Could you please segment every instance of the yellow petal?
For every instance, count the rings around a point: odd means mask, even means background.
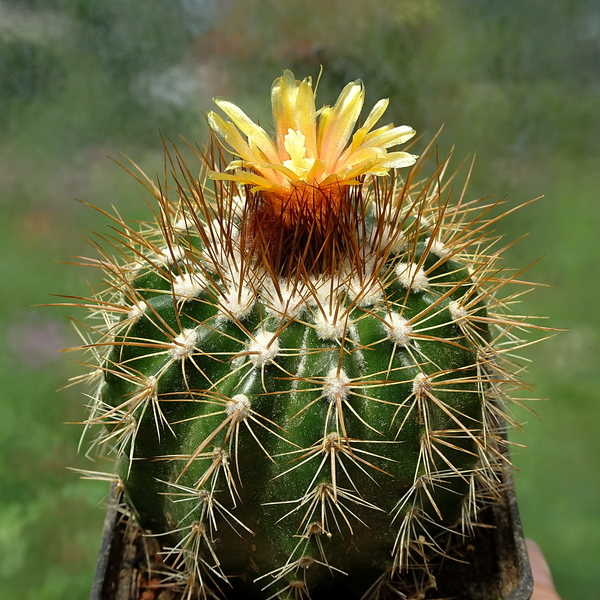
[[[295,105],[295,111],[296,119],[295,130],[299,130],[304,134],[305,138],[306,156],[314,159],[318,157],[317,146],[316,121],[316,111],[314,93],[310,81],[304,80],[299,87]]]
[[[357,149],[363,142],[368,133],[381,117],[389,105],[389,99],[380,99],[371,110],[363,126],[358,129],[353,136],[351,145],[352,151]],[[391,128],[393,126],[389,125],[385,127]]]
[[[417,160],[418,156],[405,152],[393,152],[387,154],[387,160],[383,164],[384,167],[389,168],[400,168],[412,166]]]
[[[408,126],[399,126],[376,135],[373,137],[369,136],[365,139],[364,144],[370,146],[377,146],[385,148],[405,143],[415,135],[415,130]]]
[[[282,77],[276,79],[272,87],[271,94],[273,113],[276,128],[277,146],[280,157],[285,161],[289,156],[285,149],[285,138],[289,130],[301,131],[305,138],[305,145],[308,158],[317,158],[316,139],[316,111],[311,79],[307,78],[301,82],[296,80],[290,70],[286,70]]]
[[[329,106],[324,106],[317,111],[317,150],[321,159],[320,150],[323,144],[323,140],[324,134],[329,128],[329,123],[331,119],[332,112],[332,108]]]
[[[347,169],[361,163],[373,163],[380,159],[385,159],[387,154],[384,149],[377,147],[365,147],[351,154],[343,163],[341,158],[335,166],[335,172],[341,173]]]
[[[261,164],[261,169],[267,169],[271,170],[276,171],[283,174],[287,179],[291,181],[299,178],[296,173],[283,165],[279,164],[269,164],[263,163],[265,164]]]
[[[211,128],[230,146],[230,150],[247,161],[256,160],[249,145],[246,140],[242,137],[239,131],[232,123],[224,121],[220,116],[210,110],[207,116]]]
[[[232,121],[226,120],[211,112],[208,116],[210,126],[240,160],[234,160],[226,167],[226,171],[237,170],[235,174],[228,173],[227,177],[264,190],[277,188],[288,191],[301,183],[312,185],[354,185],[358,183],[355,178],[365,174],[384,175],[391,169],[414,164],[416,157],[404,152],[387,153],[387,149],[407,141],[416,133],[408,126],[394,127],[392,123],[373,129],[388,107],[389,99],[381,99],[371,109],[363,125],[352,135],[364,103],[364,86],[360,80],[346,84],[333,107],[325,106],[317,111],[311,78],[298,81],[290,70],[286,70],[274,82],[271,89],[271,97],[276,136],[275,142],[268,136],[264,129],[252,121],[240,108],[224,99],[215,99],[216,104]]]
[[[380,99],[374,106],[371,110],[364,124],[361,129],[371,130],[372,128],[377,122],[381,117],[387,108],[389,104],[389,99]]]
[[[276,131],[278,151],[282,160],[288,158],[285,152],[284,145],[284,138],[290,128],[296,129],[293,126],[294,120],[293,113],[297,91],[297,83],[291,71],[285,70],[282,77],[278,77],[274,82],[271,89],[271,98],[272,110]]]
[[[254,123],[238,106],[226,100],[217,98],[213,100],[217,105],[232,121],[238,128],[243,133],[248,137],[252,136],[260,149],[268,158],[269,162],[278,162],[279,158],[277,151],[271,139],[263,128]]]
[[[327,171],[331,171],[347,144],[350,136],[362,109],[364,98],[364,91],[362,82],[356,81],[345,86],[328,116],[320,136],[319,157],[324,160]]]
[[[235,181],[244,185],[254,185],[256,189],[270,189],[278,186],[266,178],[249,171],[240,170],[235,174],[225,173],[214,171],[209,171],[208,174],[211,179],[216,180],[224,180]]]
[[[325,166],[323,161],[319,159],[316,159],[311,169],[307,174],[306,179],[309,182],[318,182],[322,181],[325,170]]]

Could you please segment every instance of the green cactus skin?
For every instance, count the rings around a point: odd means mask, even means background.
[[[156,221],[135,229],[116,218],[123,241],[108,240],[117,259],[104,252],[101,263],[108,276],[105,291],[86,302],[102,321],[102,336],[86,346],[99,362],[88,378],[95,386],[88,426],[101,426],[93,446],[116,455],[119,484],[138,524],[165,543],[165,563],[176,569],[187,598],[319,598],[324,597],[379,598],[408,589],[417,598],[434,585],[433,566],[444,554],[450,529],[468,534],[480,508],[498,497],[505,460],[502,433],[506,396],[522,386],[505,356],[521,345],[514,329],[528,325],[521,317],[509,316],[496,292],[515,278],[502,270],[484,219],[492,206],[463,200],[449,203],[452,177],[440,182],[448,163],[420,182],[428,151],[403,180],[347,187],[343,193],[351,224],[342,229],[350,244],[328,247],[328,259],[306,264],[298,254],[275,268],[249,248],[247,229],[252,193],[233,184],[194,178],[183,165],[171,187],[146,184],[158,202]]]

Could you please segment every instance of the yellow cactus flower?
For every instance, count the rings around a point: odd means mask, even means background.
[[[311,77],[298,82],[291,71],[286,70],[272,84],[271,95],[275,132],[274,140],[235,104],[223,99],[214,99],[217,105],[229,120],[213,112],[208,113],[209,125],[235,157],[223,171],[209,173],[213,179],[235,181],[251,188],[245,196],[241,248],[278,276],[302,279],[308,273],[316,276],[341,268],[341,264],[355,254],[356,270],[361,270],[359,216],[362,210],[360,176],[385,176],[394,168],[406,167],[415,163],[416,157],[408,152],[389,150],[409,140],[416,133],[411,127],[387,125],[374,128],[388,106],[388,99],[379,100],[373,107],[362,125],[355,130],[364,103],[365,89],[360,80],[346,84],[334,105],[316,109]]]
[[[272,108],[275,125],[275,140],[271,139],[264,129],[252,121],[239,107],[224,99],[214,99],[216,104],[231,121],[226,120],[212,111],[208,114],[209,125],[233,154],[239,157],[228,164],[225,173],[211,173],[213,179],[226,179],[253,186],[253,191],[265,191],[280,194],[308,186],[322,189],[334,184],[338,186],[356,184],[359,176],[369,174],[380,176],[387,175],[390,169],[411,166],[417,158],[408,152],[387,150],[409,140],[416,133],[411,127],[387,125],[373,129],[387,108],[389,102],[386,98],[377,102],[362,125],[352,135],[364,103],[365,89],[360,79],[346,85],[333,107],[325,106],[317,111],[311,77],[298,81],[290,70],[286,70],[273,83],[271,91]]]

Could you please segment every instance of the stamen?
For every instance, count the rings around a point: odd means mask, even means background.
[[[307,173],[312,167],[315,161],[315,158],[306,158],[305,136],[299,131],[288,129],[288,133],[284,138],[284,147],[290,156],[290,160],[284,161],[283,165],[288,168],[301,177]]]

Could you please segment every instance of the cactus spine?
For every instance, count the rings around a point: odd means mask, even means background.
[[[232,121],[210,113],[209,124],[225,146],[240,158],[227,165],[214,138],[199,158],[199,177],[175,148],[167,154],[173,181],[159,186],[139,176],[158,203],[154,221],[135,228],[115,217],[121,238],[106,238],[110,246],[94,264],[107,272],[105,290],[86,302],[101,323],[87,347],[97,362],[87,378],[94,388],[88,427],[101,426],[93,446],[116,456],[118,479],[129,509],[141,527],[164,541],[164,560],[187,597],[319,598],[333,591],[347,598],[381,598],[393,593],[417,596],[435,584],[432,567],[445,554],[450,530],[468,535],[481,507],[498,496],[506,457],[502,434],[505,399],[520,385],[512,352],[522,344],[515,333],[528,323],[506,311],[511,299],[498,300],[498,291],[517,277],[504,271],[488,229],[492,206],[450,197],[456,173],[447,175],[447,160],[428,176],[423,174],[432,146],[420,158],[386,149],[410,139],[413,130],[389,125],[372,130],[388,103],[380,100],[350,140],[365,94],[360,81],[347,85],[335,106],[316,112],[309,78],[299,83],[287,70],[272,88],[276,141],[272,140],[235,106],[221,99],[216,102]],[[390,170],[413,165],[404,177]]]

